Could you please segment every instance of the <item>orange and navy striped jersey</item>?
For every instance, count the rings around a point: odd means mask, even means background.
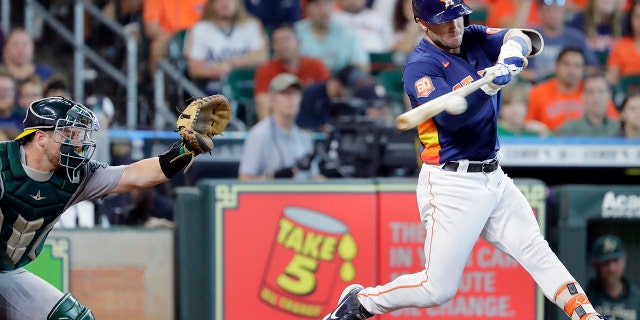
[[[461,48],[461,54],[451,54],[440,49],[423,38],[408,57],[403,70],[404,86],[413,108],[419,105],[457,89],[481,78],[485,68],[493,66],[498,57],[505,35],[510,29],[496,29],[478,25],[471,25],[465,28]],[[448,161],[465,159],[479,161],[494,158],[500,147],[497,135],[497,120],[501,102],[501,92],[492,96],[487,95],[480,89],[466,97],[468,104],[467,110],[458,116],[443,112],[418,125],[418,133],[421,144],[420,157],[427,164],[441,164]]]

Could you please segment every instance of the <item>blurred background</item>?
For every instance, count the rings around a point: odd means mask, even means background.
[[[25,107],[38,98],[62,94],[94,109],[102,124],[95,159],[113,166],[161,154],[180,137],[174,132],[176,115],[194,98],[217,93],[224,94],[232,103],[233,117],[224,137],[216,137],[213,155],[198,156],[190,170],[159,186],[80,204],[66,212],[47,242],[45,252],[30,268],[61,289],[72,292],[100,318],[145,319],[231,319],[258,314],[267,319],[312,319],[332,306],[343,283],[353,280],[372,284],[421,267],[419,252],[423,240],[415,210],[414,185],[420,165],[415,131],[400,132],[392,125],[395,117],[409,108],[401,73],[407,56],[422,37],[407,0],[0,0],[0,44],[3,65],[0,71],[0,133],[10,140],[21,131]],[[545,37],[545,53],[533,59],[515,83],[504,88],[498,129],[504,170],[516,180],[536,211],[542,230],[555,252],[583,285],[598,272],[592,257],[595,240],[602,235],[617,235],[625,246],[625,280],[640,285],[640,51],[634,43],[640,42],[640,8],[633,0],[467,0],[474,11],[465,22],[505,28],[535,28]],[[563,319],[554,306],[544,301],[528,274],[497,262],[467,274],[505,275],[497,280],[513,288],[462,291],[449,307],[433,311],[413,310],[384,317],[406,319]],[[353,277],[337,277],[327,270],[317,274],[319,287],[304,295],[295,286],[288,291],[270,281],[292,258],[273,240],[280,219],[290,220],[305,232],[312,232],[322,218],[350,231],[338,232],[340,241],[348,234],[355,239],[358,255],[342,255],[328,270],[355,270]],[[242,161],[254,157],[267,164],[276,160],[250,151],[244,143],[255,126],[279,112],[287,113],[312,144],[304,152],[274,143],[278,158],[293,160],[281,167],[291,175],[242,172]],[[301,98],[293,111],[279,110],[269,83],[282,72],[295,75],[300,80]],[[234,274],[244,264],[256,277]],[[487,245],[480,242],[473,254],[485,252]],[[338,231],[319,228],[325,237]],[[509,260],[497,252],[494,261]]]

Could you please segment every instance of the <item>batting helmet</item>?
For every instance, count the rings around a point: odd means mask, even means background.
[[[461,0],[412,0],[414,19],[419,18],[429,23],[435,24],[439,24],[454,20],[454,19],[468,15],[472,13],[472,9]]]
[[[79,174],[77,170],[90,160],[95,150],[96,143],[91,140],[91,132],[99,130],[98,122],[94,113],[84,106],[62,97],[49,97],[32,102],[27,110],[24,121],[24,131],[14,139],[19,141],[39,130],[50,130],[54,131],[53,140],[60,144],[60,165],[66,168],[69,179],[76,184],[79,180]]]

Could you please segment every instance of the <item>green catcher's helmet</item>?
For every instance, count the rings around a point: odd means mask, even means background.
[[[85,165],[91,158],[95,150],[96,144],[91,138],[91,132],[99,130],[98,122],[94,113],[84,106],[63,97],[48,97],[31,103],[26,113],[24,121],[24,131],[14,139],[19,141],[38,130],[50,130],[54,132],[53,140],[60,144],[60,165],[66,168],[69,179],[76,184],[79,180],[79,173],[78,169]]]

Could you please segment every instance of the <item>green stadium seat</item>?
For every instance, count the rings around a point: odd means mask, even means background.
[[[486,23],[488,12],[487,8],[482,7],[484,8],[479,8],[473,9],[473,11],[469,16],[469,20],[471,24],[474,24],[485,25]]]
[[[183,29],[175,33],[171,38],[168,44],[168,57],[170,62],[175,66],[185,75],[187,71],[187,64],[186,59],[184,53],[184,46],[187,30]]]
[[[248,126],[250,126],[257,122],[257,115],[254,97],[254,80],[256,69],[254,68],[239,68],[231,71],[225,80],[223,80],[223,87],[222,92],[230,101],[235,109],[233,113],[239,118]]]
[[[405,93],[402,75],[402,69],[398,68],[393,69],[381,71],[376,77],[377,83],[383,86],[386,90],[387,98],[389,102],[392,107],[401,109],[404,104],[404,97]]]
[[[640,74],[634,74],[621,77],[620,81],[618,86],[613,87],[613,99],[616,106],[619,111],[622,106],[622,103],[627,96],[636,94],[640,94]]]
[[[396,66],[393,59],[394,51],[389,52],[375,53],[369,53],[371,74],[375,76],[376,75],[383,71],[395,68]]]

